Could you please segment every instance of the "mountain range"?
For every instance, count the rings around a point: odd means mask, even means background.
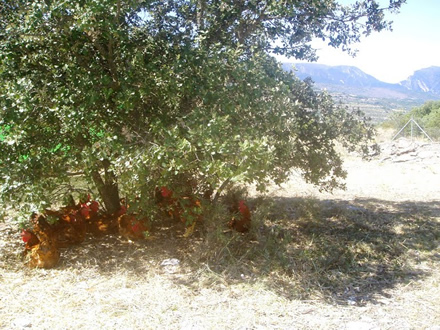
[[[301,79],[309,77],[314,81],[315,85],[318,89],[325,89],[337,99],[347,104],[358,107],[372,117],[377,121],[381,121],[390,115],[393,111],[405,111],[420,105],[429,100],[440,100],[440,67],[431,67],[419,70],[405,80],[395,84],[383,82],[355,67],[351,66],[331,66],[313,63],[283,63],[283,68],[288,71],[294,71],[296,75]]]
[[[422,69],[417,71],[411,76],[406,80],[399,83],[403,86],[410,90],[430,93],[435,95],[440,99],[440,67],[433,66],[428,68]]]

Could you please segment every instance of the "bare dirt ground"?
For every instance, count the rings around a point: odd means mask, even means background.
[[[383,144],[384,153],[368,163],[354,156],[346,156],[347,190],[329,194],[320,192],[294,175],[291,181],[279,188],[275,188],[261,203],[255,200],[253,231],[245,236],[220,231],[216,237],[200,234],[185,240],[176,232],[159,229],[148,242],[132,243],[109,236],[96,241],[89,238],[84,244],[64,250],[60,266],[50,270],[29,270],[20,261],[21,245],[17,231],[9,221],[0,225],[0,329],[13,329],[242,329],[440,329],[440,147],[436,145],[413,146],[405,141],[400,147],[396,143]]]
[[[382,153],[368,163],[355,156],[347,156],[344,165],[348,173],[346,180],[347,189],[335,191],[331,194],[327,193],[320,193],[317,188],[303,183],[299,175],[294,175],[289,183],[283,186],[282,195],[290,196],[292,190],[296,195],[307,196],[311,195],[321,199],[334,199],[353,200],[359,198],[373,198],[391,201],[417,201],[424,202],[436,200],[440,200],[440,144],[432,144],[424,142],[413,142],[407,139],[400,139],[393,142],[386,142],[380,143]]]

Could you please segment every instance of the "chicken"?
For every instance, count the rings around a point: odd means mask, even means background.
[[[43,213],[47,216],[57,219],[68,218],[66,217],[70,214],[75,213],[82,208],[85,204],[85,203],[80,202],[76,204],[72,196],[70,195],[68,199],[69,203],[65,206],[57,210],[53,210],[48,208],[47,207]]]
[[[97,214],[90,217],[87,221],[87,231],[91,233],[94,237],[117,233],[118,229],[118,220],[117,222],[118,217],[114,215],[106,214]]]
[[[202,204],[200,200],[192,197],[182,197],[179,202],[179,212],[178,216],[179,220],[185,224],[186,228],[185,232],[183,236],[187,237],[191,236],[195,229],[196,223],[200,223],[203,219],[202,212],[203,214]]]
[[[47,220],[47,216],[44,214],[33,213],[31,217],[31,223],[33,226],[33,231],[40,240],[40,236],[44,236],[51,235],[53,230],[52,227]]]
[[[180,206],[176,198],[173,197],[173,191],[164,186],[160,188],[158,187],[155,188],[155,195],[156,203],[160,209],[163,213],[165,217],[171,218],[178,221],[180,220]]]
[[[60,253],[57,247],[56,241],[55,243],[50,236],[43,232],[40,232],[39,243],[33,246],[30,250],[28,266],[32,268],[52,268],[56,266],[59,261],[60,257]]]
[[[23,236],[23,240],[27,240],[26,244],[29,244],[28,262],[28,266],[32,268],[52,268],[59,262],[60,254],[57,245],[55,232],[51,225],[46,220],[45,215],[33,214],[31,220],[34,226],[33,229],[33,233],[35,237],[29,232],[25,232]],[[38,243],[33,245],[30,244],[31,241],[36,242],[38,238]]]
[[[21,235],[22,239],[25,244],[25,249],[24,253],[25,255],[36,245],[40,243],[40,241],[38,238],[32,231],[23,229],[21,233]]]
[[[172,199],[173,192],[166,187],[164,186],[163,186],[160,188],[156,187],[156,192],[155,190],[157,200],[160,202],[163,201],[168,201]]]
[[[39,214],[33,213],[31,217],[32,230],[23,230],[21,235],[22,239],[25,243],[25,254],[28,259],[28,266],[35,268],[52,268],[57,264],[60,258],[60,253],[58,249],[68,247],[74,244],[78,244],[84,241],[86,233],[86,220],[90,215],[97,212],[97,202],[94,201],[90,202],[90,196],[88,196],[86,202],[81,202],[77,204],[73,202],[69,205],[56,210],[46,209],[43,214]]]
[[[127,206],[123,204],[121,204],[120,209],[116,212],[116,216],[121,216],[127,213]]]
[[[99,203],[97,201],[93,200],[90,204],[89,206],[90,210],[90,215],[92,215],[98,213],[99,209]]]
[[[192,222],[192,212],[191,212],[193,207],[196,206],[192,199],[189,197],[181,197],[180,199],[176,201],[176,207],[175,205],[176,214],[175,218],[180,221],[184,223],[189,222],[187,221]]]
[[[56,242],[58,247],[63,248],[82,243],[85,239],[86,233],[86,223],[84,218],[79,211],[68,215],[61,219],[58,223],[54,225],[54,230]]]
[[[118,218],[118,226],[120,235],[130,240],[137,240],[145,238],[145,235],[148,230],[144,220],[138,220],[134,215],[124,214]]]
[[[89,232],[96,237],[97,236],[102,236],[108,234],[114,234],[118,232],[118,220],[119,216],[125,214],[127,209],[125,205],[121,205],[119,210],[113,214],[99,213],[99,205],[97,201],[92,201],[89,206],[89,212],[86,216],[87,230]]]
[[[193,233],[196,223],[202,221],[202,205],[201,200],[191,195],[180,197],[175,197],[173,191],[164,186],[160,188],[156,187],[155,190],[155,194],[156,202],[166,217],[171,218],[177,221],[184,223],[186,227],[183,237],[189,237]],[[203,197],[210,199],[211,192],[207,192]]]
[[[244,200],[240,200],[237,205],[233,206],[231,209],[233,210],[237,207],[238,211],[236,214],[228,224],[229,227],[241,233],[245,233],[245,232],[249,231],[251,224],[251,214],[249,209]]]
[[[56,220],[54,223],[50,224],[50,229],[51,235],[59,248],[65,248],[83,242],[86,235],[86,224],[85,219],[89,212],[88,210],[88,206],[82,205],[68,206],[56,211],[46,209],[44,214],[46,218],[50,217]]]

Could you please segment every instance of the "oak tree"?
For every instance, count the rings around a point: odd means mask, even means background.
[[[337,142],[352,150],[357,149],[368,155],[373,129],[359,113],[335,103],[328,94],[314,90],[311,80],[301,81],[293,74],[282,70],[274,55],[283,55],[294,59],[317,60],[316,51],[310,45],[315,37],[327,41],[329,45],[354,53],[353,45],[362,37],[391,27],[384,13],[397,11],[406,0],[390,0],[384,8],[375,0],[362,0],[346,6],[335,0],[286,1],[220,0],[84,0],[72,1],[50,0],[1,0],[0,7],[0,195],[3,202],[22,208],[26,205],[39,208],[76,189],[79,182],[86,181],[98,192],[107,210],[113,212],[118,209],[121,195],[129,194],[148,199],[154,186],[183,182],[198,182],[193,186],[219,189],[226,180],[257,184],[262,190],[269,181],[280,183],[287,179],[293,168],[301,171],[306,180],[328,190],[340,186],[344,175],[341,158],[335,148]]]

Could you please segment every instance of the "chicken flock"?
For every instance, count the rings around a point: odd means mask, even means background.
[[[29,228],[23,229],[21,233],[21,237],[25,245],[23,254],[29,267],[34,268],[51,268],[56,266],[60,259],[60,248],[65,248],[82,243],[85,239],[87,234],[97,237],[109,234],[118,234],[129,240],[141,240],[149,236],[151,225],[147,218],[140,217],[137,213],[131,214],[123,202],[118,212],[111,214],[101,211],[99,203],[88,195],[86,198],[76,204],[74,202],[57,210],[46,209],[43,213],[33,213],[30,218]],[[201,199],[193,197],[175,197],[173,191],[165,187],[157,187],[155,191],[155,200],[160,212],[166,217],[184,223],[186,230],[183,236],[188,238],[193,232],[196,224],[202,221],[203,211]],[[249,231],[251,223],[251,214],[249,208],[244,200],[236,200],[228,207],[231,219],[227,224],[229,228],[241,233]]]

